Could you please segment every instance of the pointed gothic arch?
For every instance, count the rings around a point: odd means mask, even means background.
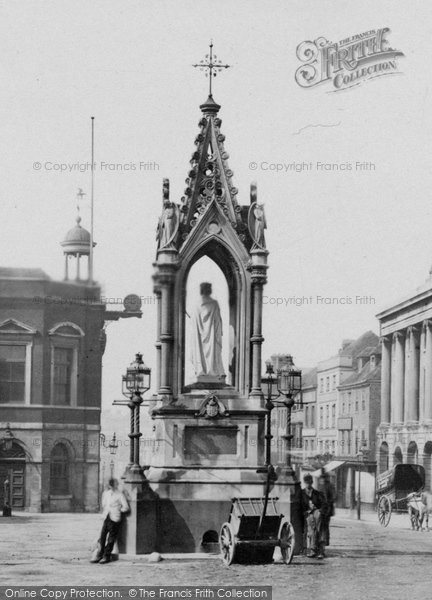
[[[191,269],[205,256],[213,261],[223,274],[228,290],[228,323],[224,324],[226,332],[229,327],[233,332],[228,351],[231,358],[230,370],[231,376],[230,381],[232,386],[238,390],[243,389],[249,377],[249,369],[242,369],[241,366],[245,359],[244,347],[247,342],[247,335],[250,335],[250,309],[247,302],[251,292],[247,269],[248,259],[246,253],[242,257],[242,250],[230,244],[221,236],[216,233],[202,239],[191,252],[186,252],[181,265],[177,273],[175,304],[178,310],[176,335],[179,341],[177,354],[175,351],[174,360],[179,365],[177,382],[174,382],[174,388],[180,391],[185,390],[185,363],[187,359],[185,352],[187,342],[186,337],[186,290]],[[216,229],[216,221],[210,221],[209,225],[214,224]]]

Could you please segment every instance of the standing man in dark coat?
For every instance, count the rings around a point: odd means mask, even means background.
[[[307,531],[307,556],[312,558],[317,556],[319,551],[319,537],[321,518],[321,509],[322,501],[320,493],[313,488],[313,480],[312,475],[306,474],[303,479],[305,486],[302,492],[302,502]]]
[[[319,550],[317,558],[325,558],[325,546],[328,546],[330,541],[330,520],[333,515],[334,517],[334,504],[336,500],[336,494],[333,485],[331,484],[329,475],[323,468],[318,481],[318,491],[321,497],[321,515],[318,539],[318,544]]]

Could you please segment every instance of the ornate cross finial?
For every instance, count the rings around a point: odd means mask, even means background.
[[[209,46],[210,50],[209,54],[206,54],[204,60],[201,60],[199,64],[194,64],[193,67],[197,67],[201,70],[205,72],[206,77],[209,77],[209,96],[212,97],[212,78],[216,76],[217,72],[221,72],[223,68],[224,69],[230,68],[230,65],[222,64],[222,61],[218,59],[216,55],[213,56],[213,42],[212,39]]]

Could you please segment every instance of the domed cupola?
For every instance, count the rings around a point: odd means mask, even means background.
[[[91,251],[91,246],[92,244],[90,232],[81,225],[81,217],[79,213],[79,206],[77,206],[78,212],[76,219],[76,225],[67,232],[65,237],[61,243],[65,257],[65,281],[69,280],[69,261],[73,256],[76,260],[76,272],[75,281],[81,281],[80,264],[80,260],[82,256],[87,256],[87,276],[85,277],[85,281],[89,280]],[[85,195],[80,191],[79,196]],[[97,244],[93,241],[93,247]]]

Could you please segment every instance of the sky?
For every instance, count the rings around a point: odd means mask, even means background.
[[[375,315],[398,298],[406,296],[427,279],[432,260],[431,159],[432,120],[428,55],[432,30],[432,7],[428,2],[264,1],[117,0],[22,2],[0,2],[1,86],[0,92],[2,233],[0,240],[2,266],[42,267],[53,279],[63,277],[62,237],[74,225],[77,188],[87,192],[81,205],[82,225],[89,227],[90,170],[90,117],[95,116],[95,234],[94,271],[106,298],[119,299],[132,292],[144,297],[143,317],[108,324],[108,342],[103,361],[103,407],[110,408],[112,400],[121,397],[121,376],[137,351],[143,352],[145,362],[155,369],[156,310],[151,279],[156,248],[155,233],[161,206],[163,177],[170,178],[172,200],[180,202],[201,114],[198,106],[206,99],[208,79],[191,65],[203,59],[213,38],[215,55],[232,66],[214,80],[214,98],[221,106],[220,117],[240,202],[248,205],[250,181],[257,181],[259,202],[265,203],[269,265],[263,319],[263,359],[276,352],[291,353],[299,366],[311,366],[337,352],[343,339],[357,337],[367,330],[380,331]],[[398,74],[372,79],[336,94],[331,82],[303,89],[293,77],[300,64],[295,48],[304,41],[324,37],[335,42],[359,33],[388,26],[390,46],[405,53],[398,61]],[[317,170],[316,163],[373,163],[374,170]],[[313,163],[314,169],[300,172],[269,169],[270,164]],[[352,303],[328,304],[316,298],[350,298]],[[309,303],[292,304],[292,298],[313,297]],[[60,164],[73,165],[65,171],[57,170]],[[356,302],[356,296],[369,298],[369,302]]]

